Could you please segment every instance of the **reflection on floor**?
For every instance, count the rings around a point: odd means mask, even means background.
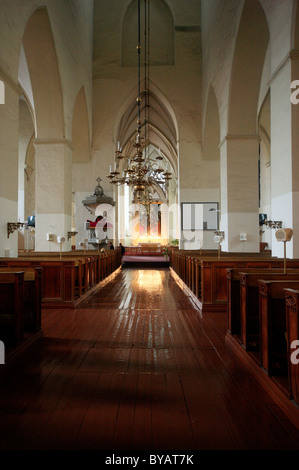
[[[122,269],[112,281],[99,289],[78,308],[65,310],[44,310],[42,322],[44,337],[38,346],[1,377],[0,400],[0,449],[52,449],[142,450],[293,449],[298,449],[298,432],[225,346],[226,314],[216,312],[202,318],[175,282],[167,268],[155,269]]]

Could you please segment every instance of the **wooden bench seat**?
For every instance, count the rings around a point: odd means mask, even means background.
[[[286,327],[287,355],[291,360],[288,361],[288,372],[289,384],[290,398],[296,402],[299,406],[299,372],[298,355],[294,348],[294,343],[296,349],[298,349],[299,331],[299,290],[289,288],[285,288],[284,291],[285,297],[286,319]],[[291,356],[295,354],[295,358]]]
[[[22,269],[26,267],[42,267],[42,308],[48,308],[73,307],[79,303],[84,297],[89,294],[98,283],[107,277],[120,266],[121,262],[120,249],[115,250],[110,250],[99,254],[95,253],[91,256],[84,255],[84,253],[79,253],[69,252],[60,257],[57,252],[49,254],[35,252],[33,253],[26,253],[26,256],[21,256],[17,258],[0,258],[0,267],[9,267]]]
[[[228,298],[227,275],[226,268],[247,270],[253,268],[284,269],[284,259],[273,258],[267,253],[227,253],[220,259],[214,254],[204,255],[200,255],[198,250],[191,251],[185,250],[177,250],[171,251],[170,264],[171,269],[191,292],[194,296],[194,301],[203,312],[214,311],[227,311]],[[287,260],[287,268],[299,268],[299,260]]]
[[[82,282],[81,290],[81,294],[85,292],[99,282],[105,278],[121,265],[121,252],[119,246],[114,250],[105,250],[102,252],[98,252],[95,250],[71,250],[73,251],[58,253],[60,252],[24,252],[20,253],[20,258],[37,258],[41,257],[54,258],[58,258],[63,260],[72,259],[81,260],[82,264],[81,268],[84,279]]]
[[[29,252],[20,253],[19,259],[41,259],[69,260],[73,260],[77,261],[76,268],[77,273],[76,274],[76,296],[79,297],[85,292],[95,285],[99,280],[99,270],[98,263],[99,255],[93,251],[90,255],[83,252],[70,251],[72,252],[62,252],[61,254],[58,252]]]
[[[261,361],[260,328],[260,308],[259,285],[261,280],[267,281],[274,280],[280,281],[281,280],[286,281],[299,279],[299,269],[298,272],[278,273],[273,272],[265,273],[258,272],[254,273],[240,273],[240,317],[241,329],[240,336],[241,342],[244,348],[249,351],[255,352],[256,360]]]
[[[247,310],[249,315],[254,315],[258,310],[258,304],[259,298],[257,280],[263,278],[272,278],[278,276],[284,276],[283,269],[281,268],[247,268],[245,273],[243,269],[239,269],[227,268],[228,292],[228,332],[233,335],[239,338],[239,341],[243,343],[246,348],[247,343],[246,338],[246,321],[243,319],[247,317]],[[299,276],[299,269],[288,269],[287,274],[295,273],[294,274]],[[241,289],[241,275],[243,280],[243,285]],[[241,302],[241,291],[242,289],[242,305]]]
[[[6,272],[0,273],[0,296],[1,300],[0,305],[0,338],[4,343],[6,348],[10,346],[14,347],[19,345],[23,339],[24,323],[24,272],[18,271],[20,272]]]
[[[233,335],[236,335],[240,340],[241,338],[241,293],[240,276],[245,274],[250,275],[257,274],[258,277],[265,277],[279,274],[279,275],[283,274],[283,268],[271,268],[247,268],[245,273],[243,269],[227,268],[228,292],[228,332]],[[299,274],[299,267],[298,270],[288,270],[288,273],[293,272]],[[256,301],[256,306],[258,301],[258,292],[256,291],[255,295]]]
[[[199,305],[202,312],[217,311],[227,311],[228,305],[228,291],[227,268],[242,270],[245,272],[249,269],[283,269],[284,263],[284,259],[263,259],[258,257],[254,258],[232,258],[234,257],[223,260],[217,260],[210,258],[201,259],[198,264],[195,271],[195,275],[199,280],[194,283],[200,283],[200,287],[197,288],[199,293]],[[299,260],[288,260],[287,269],[295,269],[299,268]]]
[[[299,280],[289,280],[263,280],[259,281],[259,309],[260,323],[261,345],[261,365],[268,375],[283,378],[288,378],[290,356],[288,355],[287,340],[287,328],[285,298],[285,289],[299,289]],[[287,388],[289,382],[285,380],[284,387]]]
[[[299,375],[298,364],[291,363],[291,355],[293,351],[291,347],[292,341],[298,340],[299,332],[299,286],[298,269],[293,272],[281,273],[245,273],[231,272],[227,274],[236,279],[236,286],[238,281],[238,277],[245,276],[247,288],[250,284],[252,288],[247,290],[246,295],[252,298],[249,304],[253,314],[252,319],[254,326],[246,320],[248,329],[254,328],[253,332],[257,337],[247,337],[247,349],[229,329],[224,340],[226,344],[239,358],[259,382],[289,415],[296,413],[299,405]],[[256,298],[258,292],[258,301]]]
[[[26,267],[42,267],[42,307],[47,308],[64,307],[73,306],[75,301],[75,271],[79,261],[68,259],[70,260],[60,260],[59,258],[49,257],[31,257],[26,258],[0,258],[0,267],[9,267],[22,269]]]
[[[24,286],[23,299],[24,313],[23,311],[24,318],[23,323],[24,331],[30,331],[32,332],[41,330],[41,308],[42,286],[42,268],[33,268],[23,267],[22,270],[24,273]],[[19,272],[21,270],[19,268],[15,268],[9,267],[6,268],[0,267],[0,274],[13,273]]]

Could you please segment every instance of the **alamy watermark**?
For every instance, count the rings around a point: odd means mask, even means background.
[[[291,349],[297,348],[292,352],[292,353],[290,357],[292,364],[297,365],[299,364],[299,340],[297,339],[298,340],[293,340],[291,344]]]
[[[5,86],[3,81],[1,79],[0,81],[0,104],[5,104]]]
[[[5,363],[5,346],[3,341],[0,341],[0,365],[6,364]]]
[[[295,89],[296,90],[292,92],[290,97],[291,103],[295,105],[299,103],[299,96],[298,98],[299,92],[299,80],[294,80],[293,82],[292,80],[290,87],[291,89]]]

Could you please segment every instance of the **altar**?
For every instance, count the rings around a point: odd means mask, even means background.
[[[145,242],[139,242],[137,246],[140,249],[138,250],[141,254],[148,253],[161,253],[161,243]]]

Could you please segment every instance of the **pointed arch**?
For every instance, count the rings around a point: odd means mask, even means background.
[[[269,40],[269,31],[266,17],[263,8],[258,0],[245,0],[236,41],[231,78],[229,103],[228,112],[228,134],[235,135],[243,135],[256,134],[257,130],[257,110],[261,79],[265,57]]]
[[[36,138],[41,139],[55,139],[64,138],[65,134],[64,127],[64,120],[62,90],[59,68],[54,39],[50,22],[46,6],[36,10],[30,18],[26,26],[23,37],[23,45],[29,72],[33,95],[36,119]]]
[[[150,110],[148,116],[148,145],[151,144],[157,148],[160,148],[171,164],[177,174],[178,168],[178,127],[175,115],[170,105],[165,98],[151,82],[149,100]],[[126,155],[130,155],[133,150],[131,146],[131,141],[136,131],[138,116],[138,110],[136,104],[136,92],[133,91],[124,103],[120,111],[115,132],[115,142],[120,142],[120,146],[124,149]],[[141,112],[142,129],[144,127],[145,111],[145,104],[144,93],[142,93]]]

